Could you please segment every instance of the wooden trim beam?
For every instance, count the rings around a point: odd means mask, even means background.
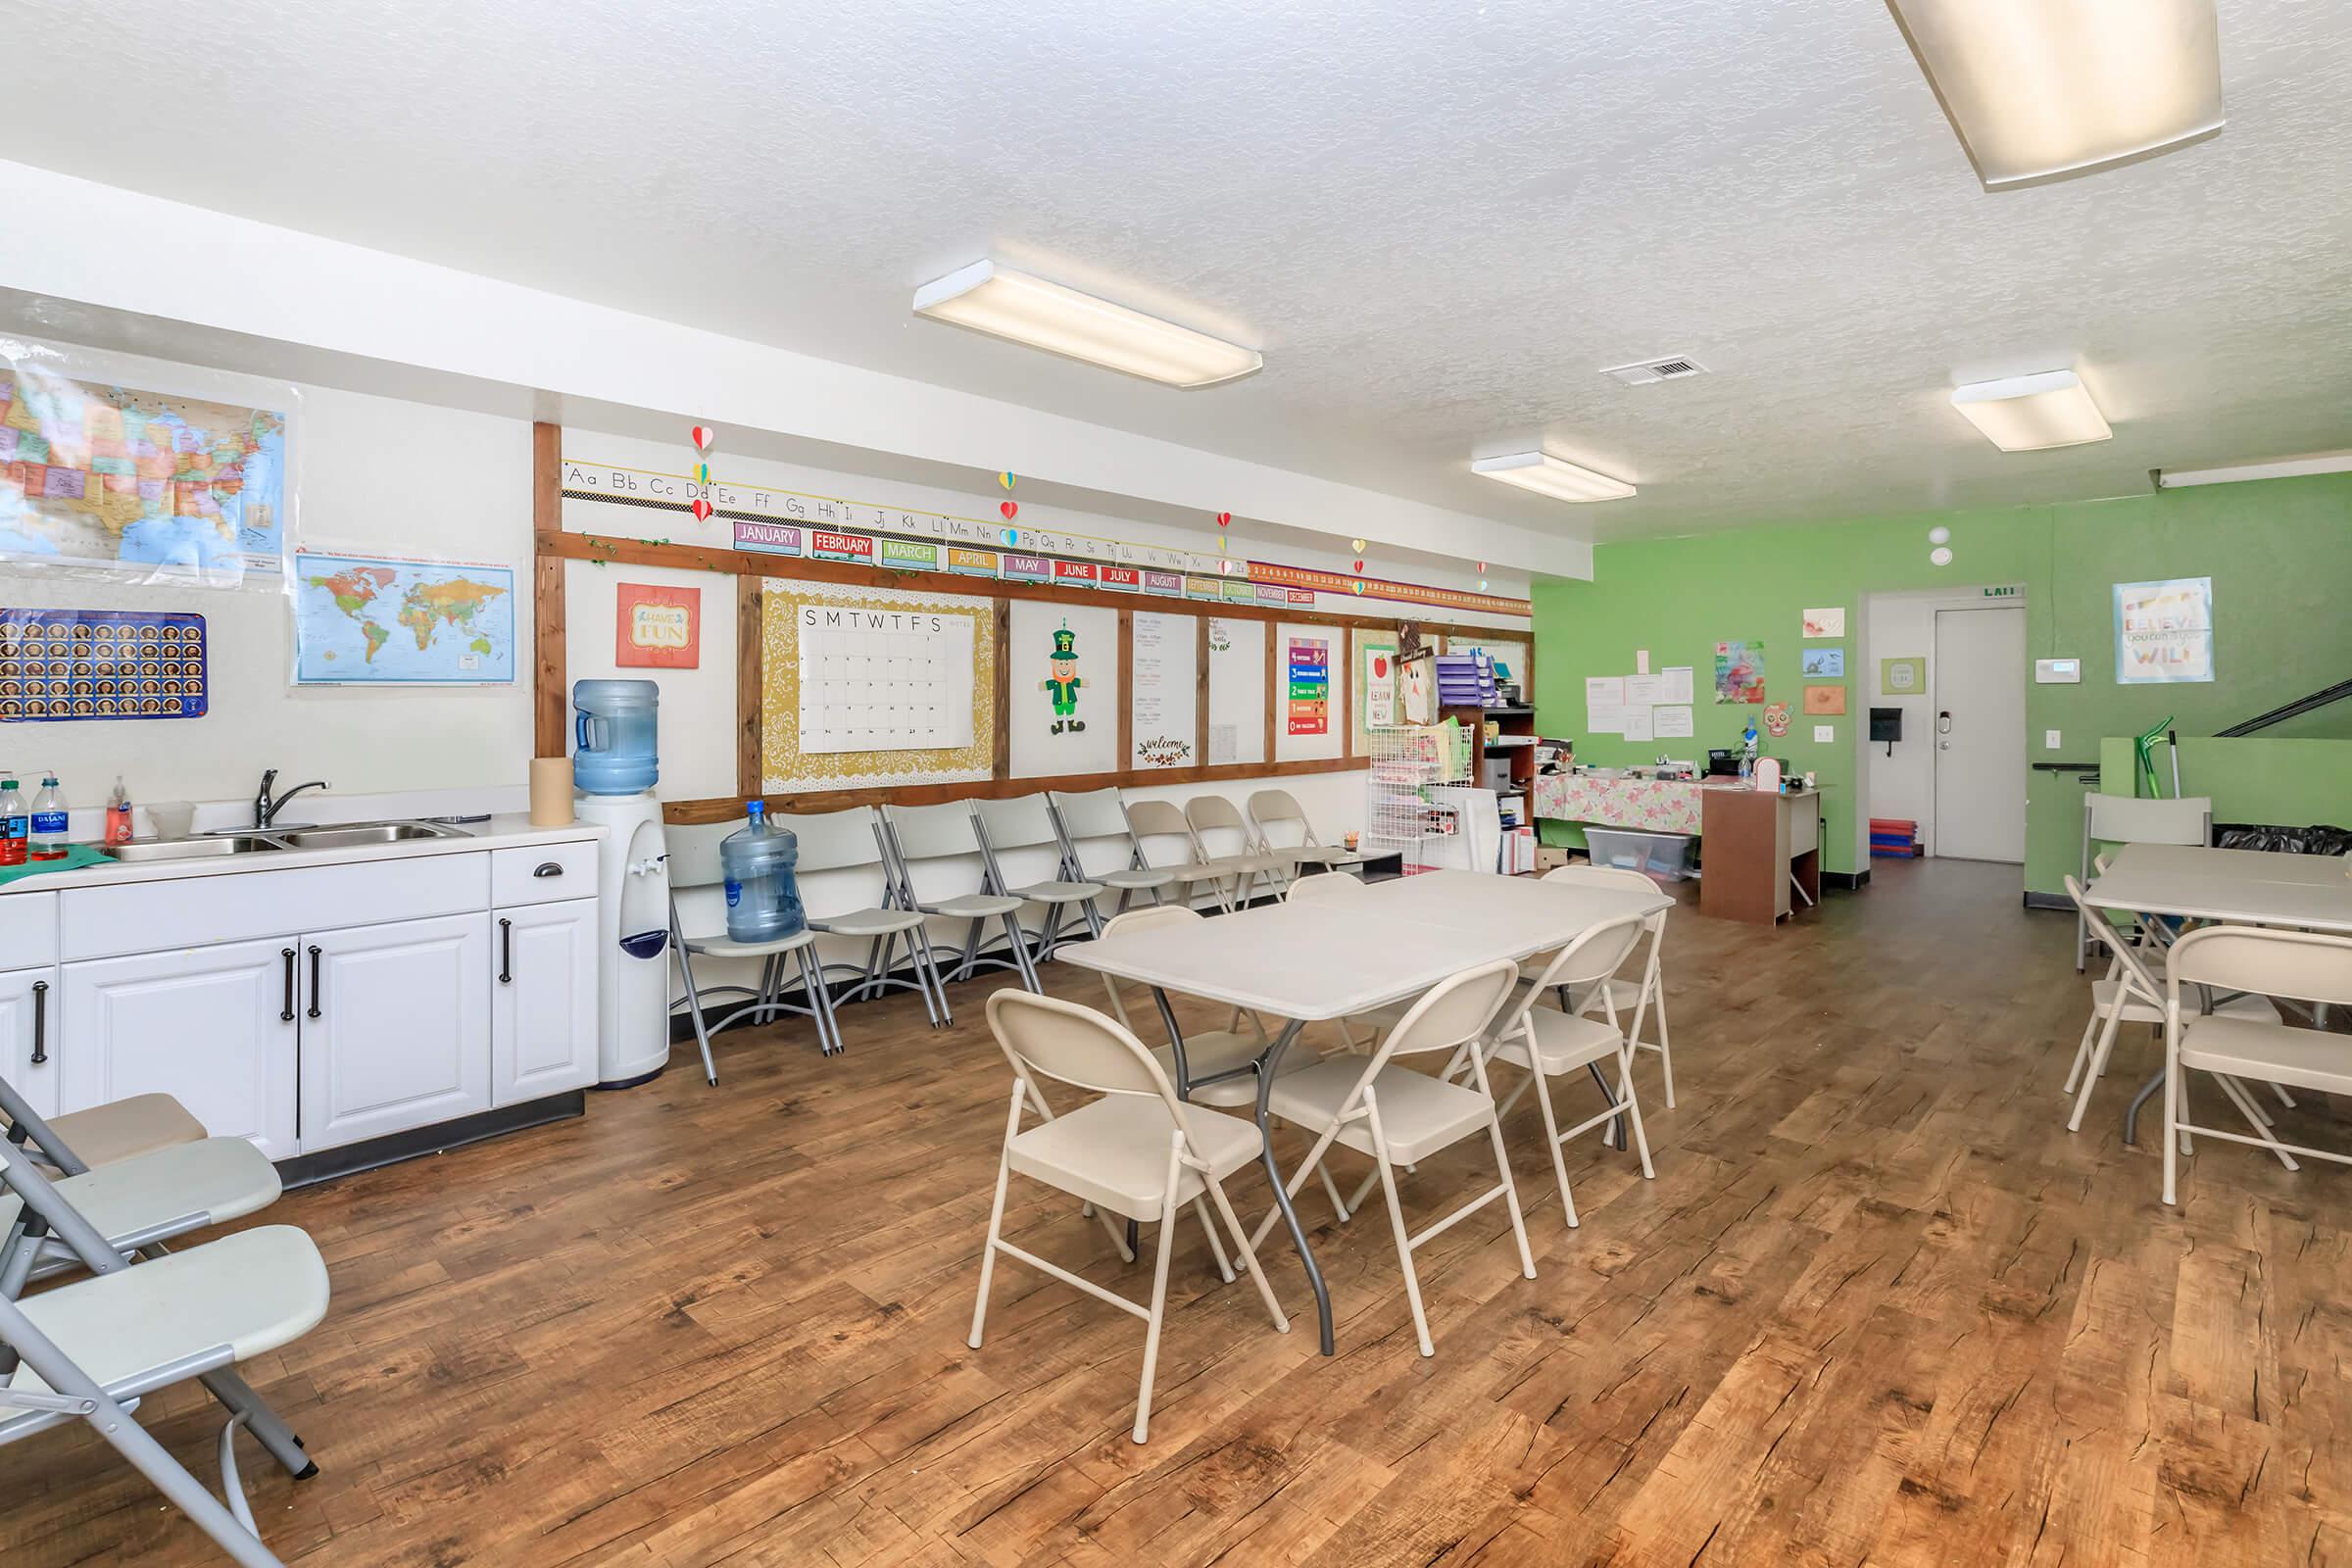
[[[543,421],[532,424],[533,529],[542,546],[535,551],[533,570],[533,756],[559,757],[566,754],[569,728],[564,558],[546,551],[543,540],[561,532],[561,426]]]

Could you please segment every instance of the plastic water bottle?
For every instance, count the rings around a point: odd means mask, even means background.
[[[763,801],[749,802],[749,824],[720,843],[720,858],[725,889],[728,938],[739,943],[767,943],[792,936],[805,929],[806,919],[794,872],[797,861],[797,838],[790,831],[771,827],[765,818]]]
[[[27,863],[29,820],[18,780],[11,778],[0,779],[0,866],[14,866]]]
[[[42,787],[31,808],[28,835],[28,858],[36,863],[66,858],[69,851],[69,814],[59,791],[58,780],[53,772],[43,774]]]

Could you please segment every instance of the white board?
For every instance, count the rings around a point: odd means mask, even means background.
[[[800,673],[799,750],[803,755],[953,749],[972,744],[975,615],[888,606],[855,607],[803,604],[795,620]]]
[[[1265,761],[1264,725],[1268,695],[1265,674],[1266,621],[1210,617],[1209,626],[1207,746],[1204,763],[1258,763]]]
[[[1067,606],[1031,600],[1013,600],[1010,607],[1008,630],[1009,729],[1008,752],[1010,776],[1026,778],[1111,771],[1118,767],[1118,713],[1120,683],[1117,609]]]
[[[1335,759],[1342,755],[1346,744],[1347,628],[1303,623],[1280,623],[1276,628],[1276,663],[1272,699],[1276,705],[1276,761]]]
[[[1138,610],[1133,616],[1132,733],[1129,765],[1138,769],[1186,767],[1197,764],[1197,616]]]

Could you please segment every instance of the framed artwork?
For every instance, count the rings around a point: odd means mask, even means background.
[[[1801,674],[1809,679],[1818,677],[1841,679],[1845,676],[1845,651],[1841,648],[1808,648],[1801,651]]]
[[[1924,657],[1881,659],[1880,686],[1883,693],[1891,696],[1926,695],[1926,661]]]
[[[1765,672],[1763,644],[1759,641],[1719,641],[1714,651],[1715,703],[1720,704],[1762,704],[1765,700]]]
[[[2117,684],[2140,684],[2214,681],[2215,675],[2212,589],[2210,576],[2113,585]]]
[[[1846,613],[1842,607],[1807,609],[1802,612],[1802,635],[1805,639],[1841,638],[1845,635]]]
[[[1807,715],[1826,716],[1843,715],[1847,712],[1846,692],[1844,685],[1808,685],[1803,688],[1803,710]]]
[[[693,587],[673,587],[622,582],[616,585],[616,626],[615,664],[620,667],[699,668],[699,617],[701,589]]]

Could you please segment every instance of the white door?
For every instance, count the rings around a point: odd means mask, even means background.
[[[2022,863],[2025,857],[2027,789],[2025,712],[2027,674],[2025,613],[2022,605],[1979,610],[1938,610],[1936,615],[1936,654],[1931,675],[1935,720],[1936,815],[1930,853],[1939,857]]]
[[[58,988],[58,971],[52,966],[0,973],[0,1072],[36,1114],[45,1118],[58,1114],[60,1078],[58,1026],[61,999]]]
[[[60,1111],[73,1111],[142,1093],[172,1094],[212,1135],[248,1137],[271,1159],[296,1154],[298,1045],[294,940],[288,937],[62,964],[63,1010],[58,1033]]]
[[[301,1146],[307,1153],[490,1108],[488,915],[480,912],[306,935],[302,943]]]
[[[587,1086],[597,1078],[596,899],[583,899],[497,910],[493,922],[496,975],[492,991],[492,1104],[502,1106]]]

